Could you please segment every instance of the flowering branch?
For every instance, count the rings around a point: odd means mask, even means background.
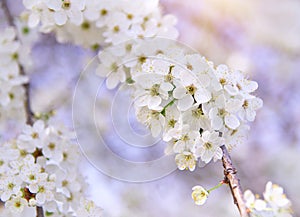
[[[224,170],[225,180],[229,185],[234,201],[234,202],[237,206],[239,210],[241,217],[249,217],[245,203],[243,197],[242,189],[241,188],[240,181],[236,175],[237,171],[233,166],[232,163],[231,158],[225,145],[222,145],[221,148],[223,152],[223,156],[222,159]]]
[[[29,94],[30,88],[30,83],[28,82],[24,84],[23,85],[23,86],[25,90],[25,97],[24,104],[26,116],[26,123],[29,125],[33,125],[33,113],[31,109],[30,102],[30,92]],[[1,5],[5,16],[10,27],[11,26],[16,27],[15,22],[14,24],[14,19],[11,13],[7,4],[7,0],[3,0]],[[36,209],[36,217],[44,217],[44,212],[42,207],[37,206]],[[20,74],[22,75],[26,75],[25,71],[23,66],[19,63]],[[16,35],[16,40],[18,40],[18,35]]]
[[[23,86],[25,90],[25,99],[24,104],[26,115],[26,123],[30,125],[34,124],[33,123],[33,113],[30,106],[30,95],[29,97],[30,89],[30,82],[23,84]],[[11,13],[7,4],[7,0],[3,0],[2,3],[2,8],[5,16],[10,27],[11,26],[16,27],[14,23],[14,19]],[[25,71],[23,66],[19,63],[20,74],[22,75],[26,75]],[[17,41],[18,39],[18,34],[16,37]]]

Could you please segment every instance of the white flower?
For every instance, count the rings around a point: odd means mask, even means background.
[[[102,35],[103,34],[103,30],[96,27],[94,22],[89,21],[84,19],[81,25],[76,25],[72,23],[69,22],[65,24],[63,28],[57,28],[56,31],[56,38],[58,42],[63,43],[73,43],[77,45],[80,45],[86,48],[90,48],[94,50],[97,50],[102,44],[104,39]]]
[[[75,144],[64,142],[62,145],[62,154],[63,158],[60,164],[63,168],[70,168],[74,167],[74,165],[78,164],[80,157],[80,152],[78,146]]]
[[[246,190],[244,193],[244,199],[246,203],[246,206],[251,209],[256,209],[257,211],[261,211],[266,210],[267,207],[267,203],[264,201],[260,199],[255,198],[255,196],[250,190]]]
[[[256,116],[256,110],[257,110],[263,106],[263,102],[260,98],[254,97],[256,98],[246,99],[245,99],[242,106],[244,108],[239,111],[239,115],[242,119],[246,119],[248,121],[254,121],[254,120]]]
[[[62,151],[63,146],[59,143],[63,143],[63,142],[58,136],[53,133],[50,133],[47,138],[44,142],[44,146],[42,150],[43,156],[50,159],[56,161],[54,162],[59,162],[63,160],[63,149]]]
[[[9,209],[12,213],[21,213],[24,209],[24,207],[28,206],[28,203],[26,199],[19,197],[21,196],[17,196],[15,197],[14,197],[10,200],[5,203],[5,207]]]
[[[265,191],[263,195],[264,196],[264,200],[260,199],[258,195],[254,196],[254,194],[249,190],[245,191],[244,194],[244,198],[247,206],[253,215],[258,216],[267,217],[271,216],[282,217],[292,217],[291,212],[292,212],[290,200],[286,198],[286,196],[283,192],[283,188],[270,182],[266,183],[266,187]]]
[[[30,185],[31,184],[35,185],[40,180],[42,180],[46,178],[47,176],[47,174],[39,172],[41,171],[41,167],[39,164],[35,164],[34,161],[33,157],[30,155],[28,155],[28,157],[23,159],[23,166],[21,167],[20,176],[20,177],[22,180]],[[26,159],[29,159],[30,156],[32,157],[29,161]]]
[[[108,27],[104,33],[103,34],[104,38],[105,36],[105,42],[108,43],[117,44],[125,41],[132,38],[128,35],[128,29],[131,23],[130,24],[130,20],[128,20],[126,14],[125,14],[122,12],[115,11],[114,13],[110,13],[108,16],[109,24],[107,27]]]
[[[203,88],[199,82],[197,81],[196,77],[185,71],[182,71],[181,75],[180,76],[180,82],[176,82],[175,84],[176,88],[174,89],[173,94],[174,98],[178,100],[177,104],[179,109],[182,111],[185,111],[192,107],[194,103],[200,104],[208,102],[211,98],[211,94],[207,89]]]
[[[244,124],[242,125],[241,125],[235,130],[227,129],[221,133],[223,134],[222,136],[224,139],[224,143],[229,150],[238,145],[244,144],[247,138],[247,134],[248,132],[250,127],[248,125]]]
[[[179,131],[175,131],[174,134],[175,135],[172,135],[176,142],[175,141],[173,149],[175,153],[181,153],[185,151],[189,151],[193,149],[195,145],[195,144],[199,142],[200,135],[199,131],[195,131],[191,130],[190,129],[188,125],[183,125],[180,129]]]
[[[222,64],[222,65],[217,66],[216,70],[215,71],[216,77],[218,78],[219,82],[227,92],[231,95],[237,95],[239,92],[239,90],[237,86],[235,81],[236,79],[233,75],[232,77],[232,73],[228,67],[228,66]]]
[[[177,132],[181,131],[182,125],[181,120],[181,116],[180,112],[177,107],[174,104],[169,106],[165,109],[165,120],[164,127],[163,140],[165,141],[169,141],[172,139],[173,135],[176,135],[177,133]]]
[[[275,184],[272,184],[272,182],[268,182],[266,185],[265,191],[263,195],[265,200],[269,202],[272,207],[285,208],[290,206],[290,202],[286,197],[286,196],[283,191],[283,188]]]
[[[36,148],[42,148],[44,145],[44,140],[46,136],[45,131],[45,125],[43,121],[39,120],[33,124],[33,126],[26,125],[23,129],[23,131],[21,135],[17,138],[21,141],[18,145],[20,149],[24,149],[28,151],[30,153],[34,152]]]
[[[178,167],[178,169],[182,170],[189,169],[191,171],[195,170],[196,164],[196,159],[194,155],[190,152],[186,151],[184,151],[181,153],[176,155],[175,157],[175,161]]]
[[[160,134],[163,128],[164,120],[165,120],[164,116],[159,112],[161,111],[151,110],[147,107],[137,107],[136,110],[137,120],[144,124],[150,129],[153,136],[156,137]]]
[[[79,174],[76,172],[71,171],[60,175],[61,176],[57,176],[56,183],[56,185],[65,196],[70,197],[72,194],[80,191],[82,186],[81,185],[80,181],[78,179]]]
[[[126,79],[126,75],[124,71],[119,58],[115,56],[111,53],[107,51],[105,52],[101,52],[97,55],[101,61],[101,63],[98,67],[96,72],[99,76],[103,77],[107,77],[106,84],[106,86],[110,89],[112,89],[116,87],[119,83],[120,82],[124,82]]]
[[[215,102],[215,103],[209,112],[209,116],[211,120],[211,124],[213,129],[218,130],[222,130],[223,127],[226,126],[233,130],[239,127],[240,123],[240,121],[237,117],[236,113],[242,108],[242,104],[243,104],[242,100],[233,98],[227,98],[226,94],[221,94],[216,97]]]
[[[133,79],[139,84],[135,92],[135,94],[136,98],[134,103],[138,106],[140,107],[144,106],[148,106],[149,109],[156,110],[161,110],[162,108],[161,106],[162,100],[167,100],[169,97],[169,93],[167,93],[173,89],[173,85],[167,82],[164,82],[164,78],[165,79],[163,75],[155,74],[143,74]]]
[[[182,114],[182,119],[184,124],[189,124],[190,128],[194,130],[207,129],[209,129],[211,124],[210,125],[210,120],[207,114],[204,114],[204,112],[202,108],[202,106],[196,105],[193,106]]]
[[[85,0],[46,0],[46,4],[49,9],[53,11],[54,15],[53,16],[56,24],[61,26],[62,25],[66,24],[66,23],[69,18],[71,22],[77,25],[81,24],[83,20],[83,15],[82,11],[84,10],[85,6]]]
[[[38,182],[38,189],[34,190],[36,191],[31,191],[32,193],[36,193],[35,197],[37,205],[42,206],[47,201],[51,201],[55,198],[54,197],[53,193],[52,193],[56,186],[55,187],[55,182],[54,182],[50,180],[42,180]]]
[[[179,34],[177,29],[174,27],[177,23],[177,18],[174,16],[169,14],[164,16],[163,16],[161,20],[158,24],[157,36],[164,37],[166,37],[170,39],[177,39]]]
[[[98,1],[100,0],[90,0],[86,1],[86,7],[83,13],[86,19],[87,19],[90,21],[97,21],[97,25],[98,27],[102,27],[107,21],[108,23],[107,16],[111,11],[114,4],[113,2],[106,0]]]
[[[215,161],[222,158],[222,151],[220,147],[221,146],[223,141],[218,132],[212,131],[214,132],[204,131],[200,139],[200,147],[199,145],[196,149],[196,156],[198,156],[202,158],[200,159],[206,163],[209,163],[211,160],[212,159]]]
[[[209,194],[209,192],[205,190],[202,186],[195,186],[191,189],[193,190],[192,195],[191,195],[196,205],[203,205],[206,201]]]
[[[20,177],[13,175],[9,175],[11,176],[2,176],[0,179],[0,184],[1,200],[4,202],[8,200],[9,200],[12,195],[17,195],[21,188],[21,185],[22,181],[18,178]]]
[[[80,201],[80,205],[77,210],[76,212],[77,216],[84,217],[98,217],[102,216],[102,209],[96,206],[94,202],[86,199],[85,198],[81,198]]]

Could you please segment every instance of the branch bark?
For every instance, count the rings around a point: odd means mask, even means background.
[[[24,105],[26,116],[26,123],[30,125],[33,125],[33,113],[31,109],[30,102],[30,82],[27,83],[23,85],[23,86],[25,90],[25,98]],[[10,26],[12,26],[16,28],[14,21],[14,18],[11,13],[8,6],[7,1],[8,0],[1,0],[1,6],[2,8],[8,24]],[[36,217],[44,217],[44,214],[43,207],[37,206],[36,209]],[[20,74],[22,75],[26,75],[25,71],[23,66],[19,63]],[[18,34],[16,37],[17,40],[19,40]]]
[[[44,217],[44,212],[42,207],[37,206],[36,209],[36,217]]]
[[[223,161],[224,172],[225,178],[225,182],[228,183],[233,197],[234,202],[237,206],[241,217],[249,217],[249,213],[247,212],[247,208],[244,201],[243,196],[242,187],[241,189],[240,181],[238,178],[237,174],[237,170],[234,168],[232,163],[231,158],[225,145],[224,144],[221,148],[223,152],[222,163]]]

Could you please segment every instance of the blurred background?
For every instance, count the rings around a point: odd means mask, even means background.
[[[264,0],[241,1],[237,0],[161,0],[162,10],[178,17],[178,27],[180,34],[180,41],[197,50],[216,64],[226,63],[233,68],[240,69],[249,73],[249,77],[259,83],[259,88],[256,93],[264,102],[264,107],[259,110],[255,121],[252,126],[246,143],[233,149],[231,156],[236,167],[244,190],[250,189],[255,193],[262,194],[266,183],[270,180],[284,187],[287,195],[292,201],[295,217],[300,216],[300,169],[299,165],[300,151],[300,7],[300,1],[294,0],[276,1]],[[204,206],[195,206],[190,195],[192,187],[199,184],[209,189],[223,179],[223,169],[220,162],[210,164],[193,172],[177,170],[166,176],[154,181],[135,183],[120,181],[105,175],[86,160],[81,164],[83,173],[87,177],[89,197],[104,209],[104,216],[115,217],[146,217],[161,216],[180,217],[185,216],[194,217],[239,216],[228,187],[224,186],[213,192]],[[68,44],[57,44],[53,35],[42,35],[32,51],[34,66],[29,73],[32,80],[31,94],[33,110],[37,112],[47,112],[54,109],[57,115],[53,121],[62,121],[72,127],[72,100],[78,78],[84,67],[96,53]],[[87,121],[86,97],[82,96],[81,110],[84,123],[96,124],[106,143],[114,153],[129,161],[142,162],[156,159],[164,155],[164,145],[161,141],[148,148],[133,147],[122,140],[116,129],[128,126],[112,125],[111,106],[116,92],[98,88],[95,104],[99,109],[93,120]],[[120,107],[120,114],[129,114],[122,117],[128,121],[134,130],[143,135],[147,133],[125,109]],[[101,81],[90,80],[87,76],[83,82],[87,92],[94,91]],[[91,146],[85,149],[93,159],[101,159],[105,157]],[[23,9],[19,0],[10,5],[16,15]],[[87,132],[91,131],[89,124],[83,126]],[[0,13],[1,27],[5,25]],[[124,99],[131,100],[125,94]],[[119,171],[126,174],[127,171]]]

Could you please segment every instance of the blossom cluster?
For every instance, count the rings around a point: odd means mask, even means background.
[[[101,216],[101,210],[92,202],[85,199],[84,196],[85,185],[83,178],[79,172],[78,167],[80,156],[78,146],[73,142],[74,134],[61,126],[47,125],[41,120],[37,120],[32,126],[26,125],[21,133],[16,139],[6,142],[0,149],[0,195],[1,201],[5,202],[5,206],[15,215],[21,214],[25,207],[34,207],[38,206],[42,207],[47,216]]]
[[[284,193],[283,188],[275,184],[272,184],[272,182],[268,182],[266,185],[265,191],[263,194],[263,199],[260,199],[258,195],[254,195],[250,190],[245,191],[244,194],[244,200],[245,198],[247,208],[250,210],[251,216],[270,217],[292,217],[292,214],[291,203]]]
[[[256,82],[248,79],[244,73],[238,70],[233,70],[224,65],[215,66],[199,54],[185,52],[173,42],[157,40],[138,43],[133,48],[126,60],[115,56],[116,50],[120,50],[118,46],[99,53],[100,64],[97,70],[98,75],[107,77],[106,83],[108,88],[115,88],[120,82],[124,82],[132,86],[133,90],[134,105],[138,121],[150,128],[153,136],[160,136],[169,144],[166,150],[167,154],[176,154],[175,160],[180,170],[188,169],[194,171],[197,161],[207,163],[221,159],[222,153],[220,146],[225,145],[229,148],[242,143],[248,129],[247,123],[254,120],[256,115],[256,110],[262,106],[263,101],[252,93],[259,87]]]
[[[106,0],[41,0],[23,0],[23,4],[27,10],[26,15],[28,20],[28,24],[31,28],[39,26],[40,31],[46,33],[55,32],[58,42],[71,42],[86,47],[97,48],[106,46],[112,44],[116,44],[128,39],[140,37],[148,37],[161,36],[178,35],[177,30],[173,27],[176,22],[175,17],[170,15],[162,16],[158,0],[140,1],[142,0],[118,0],[114,1]]]
[[[30,64],[29,49],[23,46],[20,41],[16,40],[17,32],[14,28],[8,27],[1,31],[0,38],[0,122],[5,121],[8,119],[13,119],[24,118],[24,112],[19,112],[23,110],[24,93],[24,89],[22,85],[28,82],[28,78],[24,75],[21,75],[20,70],[19,63],[24,64],[24,67],[28,67],[28,64]]]

